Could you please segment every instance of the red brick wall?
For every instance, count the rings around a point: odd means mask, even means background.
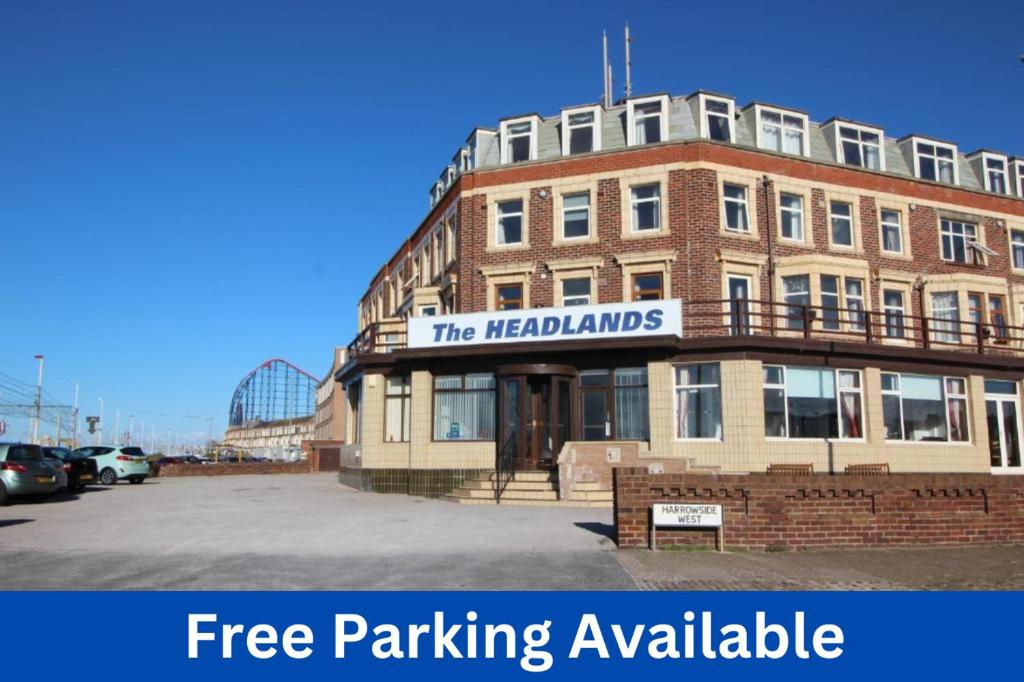
[[[212,476],[254,474],[287,474],[312,473],[312,467],[311,462],[307,460],[296,462],[266,462],[201,464],[173,464],[160,466],[158,476],[163,477]]]
[[[883,476],[817,475],[808,476],[677,474],[651,475],[643,468],[617,468],[614,475],[615,523],[620,548],[649,547],[649,513],[653,503],[702,503],[723,505],[725,547],[729,549],[864,547],[922,545],[1009,544],[1024,543],[1024,478],[986,475],[900,474]],[[658,528],[658,546],[715,546],[715,530]]]

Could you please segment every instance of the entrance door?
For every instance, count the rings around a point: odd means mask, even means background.
[[[1020,407],[1016,383],[1011,381],[986,380],[986,410],[990,450],[991,465],[993,473],[1024,473],[1021,464],[1021,430]]]
[[[553,466],[554,462],[554,439],[553,418],[554,406],[551,399],[552,387],[552,378],[548,376],[527,378],[526,414],[528,438],[527,445],[522,454],[523,469],[531,469]]]
[[[520,373],[524,369],[533,369],[534,366],[513,366],[520,372],[499,375],[499,408],[498,455],[502,469],[527,470],[551,468],[557,465],[558,456],[564,443],[570,440],[572,431],[572,381],[569,377],[570,367],[552,374],[549,365],[536,366],[547,373]]]

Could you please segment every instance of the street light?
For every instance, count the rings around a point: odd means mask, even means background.
[[[38,375],[37,386],[34,409],[34,416],[32,422],[32,444],[38,444],[38,433],[41,414],[41,398],[43,374],[44,355],[36,355],[34,356],[38,363]]]

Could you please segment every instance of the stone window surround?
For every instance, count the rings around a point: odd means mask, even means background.
[[[938,251],[936,257],[944,264],[969,268],[983,267],[987,265],[989,256],[987,254],[970,249],[978,261],[965,263],[949,260],[945,260],[942,256],[942,224],[944,220],[975,225],[975,241],[982,246],[988,248],[986,242],[986,224],[983,216],[950,209],[935,208],[935,233]]]
[[[863,240],[863,234],[860,203],[861,195],[831,188],[824,190],[824,206],[817,207],[825,212],[826,242],[828,250],[842,253],[864,255]],[[838,245],[833,243],[832,238],[831,205],[833,201],[851,205],[852,246]]]
[[[1002,296],[1006,307],[1005,313],[1008,319],[1012,319],[1015,300],[1010,295],[1008,283],[1000,278],[966,273],[955,273],[951,274],[931,275],[922,280],[924,307],[924,317],[933,318],[932,305],[932,293],[957,291],[958,316],[961,322],[960,333],[965,336],[971,333],[966,324],[968,309],[967,293],[979,293],[986,296],[985,309],[987,317],[987,296],[992,295]],[[969,342],[964,338],[962,342]]]
[[[662,277],[664,300],[672,299],[671,282],[671,264],[676,260],[676,252],[671,250],[637,253],[626,253],[615,256],[615,261],[620,267],[622,274],[622,301],[629,302],[633,300],[632,283],[632,277],[637,274],[660,273]]]
[[[536,268],[535,263],[520,263],[522,264],[503,265],[484,267],[479,270],[485,281],[487,304],[487,311],[497,311],[496,287],[501,285],[518,284],[522,286],[523,310],[531,308],[530,291],[532,276]]]
[[[552,209],[553,223],[553,246],[566,246],[599,242],[598,225],[598,205],[599,201],[598,192],[599,183],[597,179],[591,179],[583,182],[555,186],[550,190],[553,195]],[[590,200],[589,223],[589,237],[564,239],[563,234],[563,218],[564,196],[585,193],[589,193]]]
[[[914,307],[918,302],[915,298],[917,291],[917,276],[913,273],[897,271],[880,270],[873,283],[875,287],[875,295],[871,297],[871,310],[877,313],[874,318],[876,337],[881,338],[883,344],[900,345],[908,345],[912,343],[916,335],[914,327],[918,325],[918,321],[906,318],[914,315]],[[903,294],[904,314],[904,335],[902,339],[885,337],[885,317],[884,290],[898,290]]]
[[[668,182],[669,174],[666,170],[658,172],[628,172],[619,178],[620,193],[622,206],[621,215],[621,238],[625,240],[636,239],[643,239],[670,235],[668,203]],[[633,232],[632,219],[632,188],[652,185],[659,185],[660,226],[659,230],[650,230],[638,232]]]
[[[719,235],[728,237],[732,239],[759,241],[759,231],[758,210],[762,197],[761,173],[745,173],[733,171],[725,171],[718,169],[717,174],[717,191],[719,222]],[[737,185],[746,187],[749,233],[743,233],[732,231],[726,229],[726,217],[724,188],[725,184]]]
[[[728,277],[732,275],[747,277],[751,282],[750,294],[753,301],[748,312],[750,317],[750,326],[757,329],[761,324],[759,313],[761,296],[761,270],[767,263],[767,254],[726,251],[720,251],[717,258],[720,264],[721,293],[723,318],[722,324],[728,324],[728,315],[730,311]]]
[[[592,258],[570,259],[547,262],[546,266],[553,276],[553,305],[560,308],[563,304],[562,281],[569,279],[587,278],[591,281],[590,304],[599,304],[598,270],[603,266],[603,257]]]
[[[871,303],[874,299],[869,288],[873,283],[868,262],[864,260],[814,254],[779,258],[775,273],[776,301],[777,306],[776,315],[785,315],[783,277],[808,275],[811,306],[822,306],[820,275],[831,275],[840,278],[839,286],[840,308],[846,308],[846,298],[845,279],[856,278],[861,280],[864,286],[863,299],[865,310],[871,311]],[[842,328],[836,334],[846,333],[863,337],[864,331],[849,329],[849,322],[844,314],[840,312]],[[803,335],[802,331],[785,329],[786,320],[776,317],[776,326],[781,335]]]
[[[785,179],[773,181],[773,186],[775,198],[775,234],[778,244],[803,248],[814,249],[816,245],[813,232],[813,202],[812,185]],[[802,197],[803,207],[803,240],[795,240],[783,237],[782,232],[782,194],[796,195]],[[749,189],[748,191],[748,211],[749,209]]]
[[[530,190],[526,188],[520,188],[512,191],[498,192],[488,196],[486,207],[487,231],[487,252],[498,252],[522,250],[530,249],[529,215],[530,209]],[[522,238],[519,244],[497,244],[496,238],[497,228],[497,204],[516,200],[522,201],[523,212],[522,219]]]
[[[909,227],[911,210],[910,211],[910,202],[875,198],[875,213],[878,235],[879,252],[882,258],[909,261],[913,261],[912,243]],[[883,246],[882,215],[882,210],[895,211],[900,214],[901,246],[903,251],[899,254],[885,250]]]

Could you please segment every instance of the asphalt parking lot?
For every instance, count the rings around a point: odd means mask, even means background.
[[[340,485],[332,474],[153,479],[140,486],[93,487],[81,495],[54,498],[47,502],[18,502],[0,508],[0,589],[256,589],[439,589],[649,589],[1024,589],[1024,548],[991,548],[768,553],[661,552],[617,551],[611,539],[612,510],[517,507],[462,506],[445,501],[358,492]]]

